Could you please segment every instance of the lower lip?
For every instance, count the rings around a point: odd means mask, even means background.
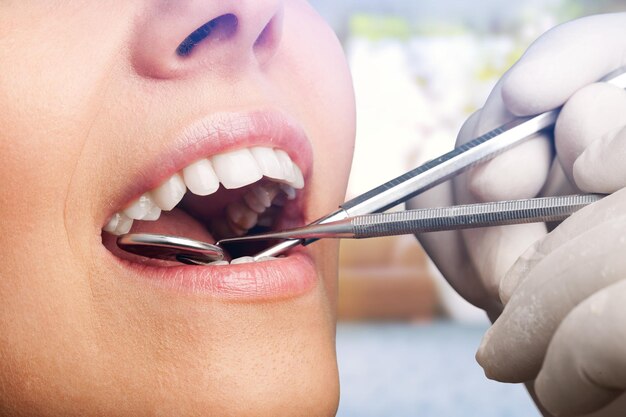
[[[233,265],[217,266],[158,266],[141,264],[116,257],[107,250],[108,256],[113,256],[117,264],[128,270],[134,275],[164,289],[171,289],[177,292],[205,295],[217,298],[244,302],[265,301],[297,297],[306,293],[315,287],[317,280],[317,276],[314,263],[306,248],[300,247],[290,253],[285,257],[267,261]]]

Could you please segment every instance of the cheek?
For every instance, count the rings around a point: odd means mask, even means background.
[[[0,178],[19,178],[19,181],[6,181],[0,191],[0,198],[8,203],[0,205],[0,215],[9,221],[3,222],[1,229],[20,227],[36,222],[63,227],[64,203],[76,162],[83,148],[83,143],[90,130],[91,124],[101,107],[100,96],[109,83],[108,70],[113,60],[117,59],[120,40],[125,32],[125,24],[109,6],[98,9],[75,6],[70,13],[63,7],[45,7],[44,3],[18,2],[10,15],[9,33],[0,33],[0,101],[2,108],[0,115]],[[5,21],[0,12],[0,28],[6,28]],[[15,195],[20,195],[19,200],[11,197]],[[24,213],[16,217],[11,213]]]

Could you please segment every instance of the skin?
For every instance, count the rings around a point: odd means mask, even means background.
[[[112,273],[105,260],[101,238],[102,218],[112,211],[110,205],[146,161],[171,144],[175,130],[209,113],[273,108],[287,113],[302,124],[314,148],[314,173],[309,182],[309,214],[314,217],[330,211],[343,200],[354,140],[354,106],[350,80],[341,49],[333,33],[302,0],[183,1],[7,1],[0,2],[0,174],[5,181],[0,190],[0,249],[0,415],[74,416],[215,415],[225,416],[334,415],[338,402],[338,380],[334,345],[337,247],[334,242],[321,242],[311,247],[320,281],[314,290],[294,299],[261,303],[236,303],[171,293]],[[235,14],[239,23],[233,37],[204,42],[185,60],[174,53],[180,42],[199,26],[226,13]],[[254,45],[262,30],[275,16],[271,38]]]

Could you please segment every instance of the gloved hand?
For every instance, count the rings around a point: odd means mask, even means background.
[[[596,410],[626,389],[626,349],[616,342],[626,340],[626,308],[620,312],[620,301],[626,302],[626,289],[616,281],[626,276],[626,257],[620,255],[626,241],[625,192],[620,192],[574,215],[549,235],[544,224],[507,226],[418,236],[423,245],[455,290],[495,318],[506,302],[504,313],[485,337],[477,357],[489,377],[508,382],[531,381],[538,377],[536,387],[539,400],[553,413],[581,413]],[[556,159],[547,136],[540,135],[459,178],[453,185],[432,190],[410,204],[414,207],[531,197],[575,192],[575,186],[586,192],[612,193],[626,185],[626,92],[613,86],[592,83],[613,70],[626,65],[626,13],[589,17],[560,26],[541,37],[497,85],[482,111],[471,117],[461,131],[457,145],[519,116],[532,115],[565,105],[555,129]],[[529,245],[535,245],[506,273]]]
[[[626,388],[626,276],[626,189],[622,189],[599,202],[582,210],[564,222],[544,239],[533,246],[519,259],[504,279],[502,297],[507,303],[503,313],[483,339],[477,358],[490,378],[510,382],[521,382],[535,379],[535,391],[542,404],[555,415],[576,415],[597,410],[622,394]],[[626,128],[613,140],[620,142],[614,146],[594,145],[586,149],[600,157],[604,152],[626,152]],[[625,112],[624,123],[626,127],[626,92],[621,106]],[[595,160],[595,166],[601,166],[605,159]],[[622,171],[622,180],[626,186],[626,177]],[[600,138],[595,142],[606,142]]]

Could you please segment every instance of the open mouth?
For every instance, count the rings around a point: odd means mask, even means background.
[[[254,301],[298,296],[314,288],[318,278],[312,254],[305,247],[295,248],[277,259],[255,259],[251,257],[272,244],[241,245],[226,254],[228,260],[205,266],[185,265],[175,262],[146,258],[123,251],[116,244],[117,236],[128,233],[152,233],[179,236],[212,243],[222,238],[240,236],[248,233],[284,229],[303,225],[309,218],[307,203],[310,197],[305,184],[311,172],[313,154],[311,144],[302,128],[285,114],[274,111],[219,113],[200,120],[185,129],[166,151],[152,160],[147,155],[144,167],[135,168],[133,182],[128,184],[126,192],[111,203],[116,212],[103,214],[101,234],[104,247],[112,254],[113,262],[108,264],[113,274],[128,278],[140,278],[178,292],[207,294],[221,298]]]
[[[173,175],[156,188],[146,192],[110,217],[102,232],[116,236],[132,232],[168,234],[189,237],[211,243],[224,238],[241,236],[251,233],[259,233],[303,224],[299,195],[305,184],[302,171],[285,150],[264,146],[256,146],[224,152],[207,158],[199,159]],[[253,262],[252,256],[269,244],[244,244],[233,248],[226,259],[211,264],[217,266]],[[112,245],[113,239],[104,238],[105,246],[117,256],[131,261],[162,266],[166,266],[168,262],[146,259],[122,251]]]

